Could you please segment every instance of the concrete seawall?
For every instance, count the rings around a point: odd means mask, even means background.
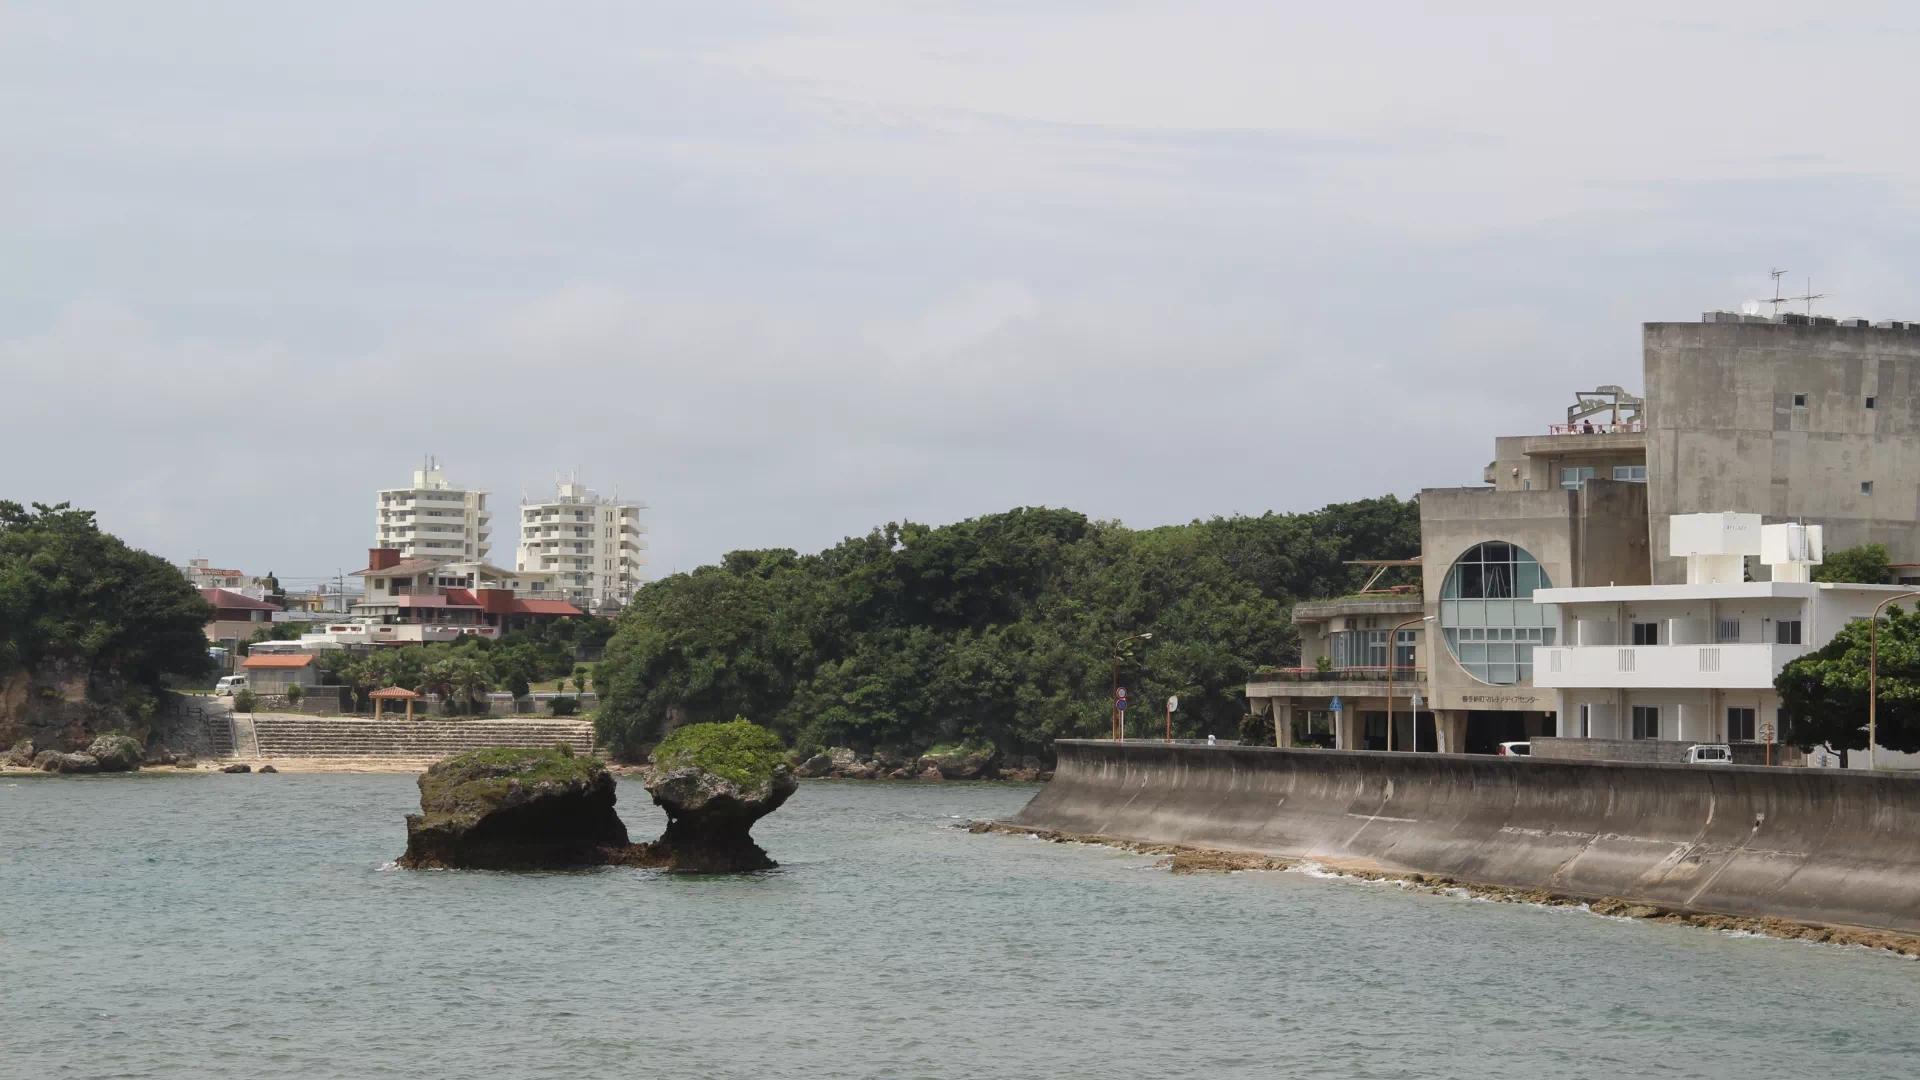
[[[1021,826],[1120,839],[1247,851],[1381,870],[1441,874],[1470,882],[1588,897],[1610,896],[1684,910],[1920,933],[1920,778],[1813,769],[1548,761],[1479,756],[1200,746],[1062,740],[1054,780],[1012,819]]]

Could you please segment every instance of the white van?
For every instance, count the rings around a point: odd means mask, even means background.
[[[213,691],[216,696],[226,696],[248,687],[247,675],[241,674],[221,677],[218,681]]]
[[[1731,747],[1726,744],[1699,744],[1688,747],[1686,763],[1693,764],[1713,764],[1728,765],[1732,764]]]

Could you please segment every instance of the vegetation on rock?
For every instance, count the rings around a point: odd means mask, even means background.
[[[654,750],[653,765],[657,773],[688,767],[699,768],[749,789],[761,788],[771,781],[776,771],[786,767],[785,747],[778,735],[742,717],[736,717],[732,722],[692,724],[675,730]]]
[[[419,778],[422,811],[429,821],[452,818],[466,820],[497,806],[517,786],[530,790],[540,785],[589,784],[606,771],[596,759],[575,756],[570,748],[549,748],[488,748],[460,754],[435,763]]]
[[[718,564],[647,584],[622,616],[592,679],[602,702],[596,721],[599,739],[617,753],[633,756],[678,724],[752,715],[798,748],[896,748],[910,755],[943,742],[993,746],[1009,758],[1045,752],[1056,737],[1103,735],[1109,730],[1113,642],[1150,629],[1155,639],[1130,643],[1122,653],[1121,681],[1142,706],[1179,694],[1176,736],[1233,735],[1244,711],[1243,681],[1258,666],[1297,663],[1298,645],[1288,617],[1293,602],[1355,592],[1367,572],[1342,560],[1407,557],[1419,553],[1418,504],[1386,496],[1305,513],[1225,518],[1149,530],[1132,530],[1066,510],[1026,508],[943,526],[890,524],[813,556],[781,550],[733,552]],[[1159,728],[1159,711],[1142,708]]]

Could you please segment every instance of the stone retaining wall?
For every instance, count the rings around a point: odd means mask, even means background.
[[[1500,757],[1062,740],[1054,780],[1012,819],[1016,825],[1128,840],[1254,852],[1386,871],[1440,874],[1469,882],[1587,897],[1616,897],[1675,909],[1920,932],[1920,777],[1862,771],[1618,763]]]

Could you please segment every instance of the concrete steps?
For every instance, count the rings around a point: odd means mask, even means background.
[[[320,718],[281,714],[263,714],[253,717],[253,735],[258,757],[270,759],[283,757],[430,761],[465,751],[495,746],[540,748],[566,741],[582,754],[593,752],[592,722],[572,720],[475,719],[471,720],[426,719],[377,721],[345,718]]]

